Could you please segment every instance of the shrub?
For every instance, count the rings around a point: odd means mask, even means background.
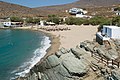
[[[112,20],[112,24],[120,27],[120,16],[116,16],[118,17],[114,17]]]
[[[15,16],[11,17],[10,16],[10,20],[13,22],[23,22],[23,19]]]
[[[84,19],[80,18],[76,18],[70,17],[66,19],[65,23],[69,25],[80,25],[84,23]]]
[[[87,19],[84,19],[83,25],[89,25],[90,23],[91,22]]]
[[[40,22],[40,18],[32,18],[30,17],[26,19],[27,24],[28,23],[31,23],[36,24]]]
[[[60,22],[60,18],[58,16],[54,15],[48,15],[47,23],[48,22],[52,22],[56,24],[59,24]]]
[[[114,8],[114,11],[120,11],[120,7],[116,7],[118,8]]]

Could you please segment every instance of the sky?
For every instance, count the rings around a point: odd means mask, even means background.
[[[46,6],[57,5],[69,3],[76,1],[78,0],[0,0],[1,1],[9,2],[12,3],[21,5],[33,8],[36,7]]]

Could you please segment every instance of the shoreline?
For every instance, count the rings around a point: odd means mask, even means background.
[[[46,50],[46,53],[44,57],[40,59],[40,61],[35,65],[33,66],[36,66],[40,64],[44,59],[53,54],[57,51],[59,50],[60,44],[60,38],[55,35],[54,35],[51,33],[49,33],[45,31],[38,29],[40,30],[37,30],[35,31],[39,31],[46,35],[48,38],[49,36],[49,38],[51,42],[50,41],[51,46]]]
[[[33,68],[34,70],[34,67],[40,64],[44,59],[53,54],[57,51],[59,50],[60,44],[60,38],[55,35],[51,34],[53,33],[49,33],[46,31],[44,31],[40,29],[27,27],[22,27],[24,28],[21,27],[19,28],[11,28],[14,30],[29,30],[39,32],[43,32],[41,33],[48,37],[50,38],[48,39],[52,42],[50,42],[50,46],[46,51],[45,55],[31,68],[29,72],[24,75],[26,76],[30,73]],[[21,77],[20,75],[18,78]]]
[[[45,31],[43,31],[39,29],[37,30],[36,28],[24,27],[21,27],[17,28],[0,28],[0,30],[5,30],[9,29],[14,30],[29,30],[38,32],[42,32],[46,37],[49,37],[49,39],[51,42],[50,41],[50,46],[46,51],[45,55],[31,68],[29,72],[24,75],[27,76],[33,68],[41,63],[42,61],[43,60],[47,57],[51,55],[57,51],[58,51],[58,50],[60,46],[60,38],[55,35],[54,35],[51,33],[49,33]],[[21,77],[20,75],[18,78]]]
[[[49,56],[53,54],[55,54],[55,52],[59,50],[59,49],[63,47],[67,49],[70,49],[72,47],[76,47],[76,45],[78,45],[81,41],[88,40],[92,40],[95,35],[97,28],[97,26],[93,26],[89,25],[90,26],[81,25],[83,26],[71,25],[59,25],[59,27],[68,27],[72,30],[66,31],[46,31],[41,29],[37,29],[37,26],[33,27],[35,28],[27,27],[13,28],[11,29],[18,30],[28,30],[42,32],[44,35],[45,33],[45,36],[49,37],[50,41],[51,41],[50,44],[51,46],[46,50],[46,54],[36,63],[38,64],[35,64],[25,76],[29,75],[33,70],[34,72],[35,67],[41,64],[41,62]],[[23,78],[20,76],[19,75],[18,79],[19,80],[19,78]]]

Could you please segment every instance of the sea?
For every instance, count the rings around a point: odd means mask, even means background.
[[[39,62],[42,57],[46,54],[46,50],[51,46],[49,37],[48,37],[44,34],[42,32],[27,30],[15,30],[7,29],[5,30],[0,30],[0,80],[13,80],[19,76],[25,76],[25,74],[29,72],[32,67],[38,62]]]

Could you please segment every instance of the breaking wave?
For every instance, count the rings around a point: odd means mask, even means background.
[[[37,48],[34,52],[34,56],[29,60],[31,61],[25,62],[21,65],[23,66],[17,67],[19,68],[10,73],[14,74],[16,75],[9,80],[13,80],[19,76],[23,77],[28,73],[29,73],[30,70],[33,66],[34,68],[34,65],[38,63],[40,60],[40,59],[44,57],[47,52],[46,52],[49,47],[51,46],[50,42],[51,42],[49,38],[49,37],[44,36],[44,39],[41,43],[41,47]]]

